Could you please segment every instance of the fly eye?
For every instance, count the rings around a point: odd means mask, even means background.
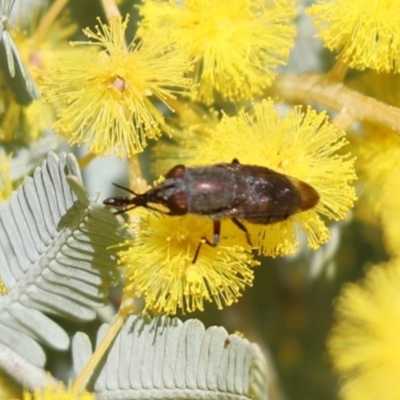
[[[188,204],[187,197],[185,193],[186,192],[178,192],[168,198],[167,203],[167,205],[171,212],[175,215],[183,215],[187,213],[188,211]]]

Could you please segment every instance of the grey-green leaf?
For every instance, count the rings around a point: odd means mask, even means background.
[[[266,369],[264,357],[257,346],[236,335],[229,335],[223,327],[211,327],[206,329],[199,320],[189,320],[183,323],[181,320],[162,317],[148,321],[140,317],[131,316],[126,321],[120,333],[108,353],[104,364],[94,385],[94,390],[98,399],[233,399],[267,399]],[[97,343],[101,340],[108,327],[105,323],[99,331]],[[91,345],[87,344],[86,354]]]
[[[47,159],[34,173],[32,178],[26,178],[23,184],[12,196],[9,202],[0,203],[0,277],[9,293],[0,297],[0,341],[9,346],[32,363],[40,366],[44,365],[45,357],[39,343],[47,345],[58,350],[66,350],[69,345],[69,338],[65,331],[44,313],[85,321],[96,318],[95,308],[108,303],[108,289],[118,281],[118,273],[116,267],[116,244],[123,240],[125,231],[118,219],[102,205],[93,203],[88,197],[82,184],[79,168],[75,158],[72,154],[59,156],[50,152]]]
[[[92,347],[91,342],[89,338],[85,333],[81,332],[77,332],[74,336],[72,342],[72,352],[74,356],[73,361],[73,365],[74,371],[81,371],[89,359],[92,353]]]

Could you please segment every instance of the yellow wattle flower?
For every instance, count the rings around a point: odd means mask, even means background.
[[[66,22],[54,22],[51,27],[51,32],[42,32],[39,36],[40,26],[40,22],[34,12],[26,30],[26,21],[17,21],[18,27],[10,32],[25,65],[41,92],[41,86],[42,78],[47,74],[50,60],[59,52],[69,48],[68,39],[71,34],[75,29],[73,25]],[[55,113],[52,107],[48,104],[43,103],[40,98],[32,101],[28,106],[23,106],[17,102],[5,83],[0,90],[0,108],[1,112],[0,127],[0,140],[7,142],[22,143],[29,143],[40,138],[44,131],[49,128],[55,119]]]
[[[318,192],[321,201],[312,209],[292,215],[285,221],[268,225],[262,225],[245,223],[256,246],[262,254],[272,256],[292,254],[298,248],[300,231],[305,234],[309,247],[316,249],[330,238],[329,230],[321,216],[336,220],[344,219],[356,199],[355,190],[352,184],[356,177],[354,169],[354,160],[351,155],[338,153],[347,143],[344,132],[329,122],[325,113],[318,113],[310,108],[304,113],[299,106],[291,110],[282,118],[271,100],[266,100],[261,103],[255,104],[253,112],[241,112],[235,117],[224,116],[222,120],[210,134],[210,138],[192,164],[197,165],[213,164],[220,162],[231,162],[236,158],[242,164],[263,166],[306,182]]]
[[[182,50],[195,65],[193,98],[208,103],[213,101],[215,92],[228,99],[252,98],[255,94],[260,94],[272,81],[276,74],[276,66],[285,64],[294,41],[295,27],[293,20],[295,16],[295,2],[291,0],[212,0],[206,2],[202,0],[170,1],[156,0],[145,0],[139,10],[143,18],[138,35],[154,37],[161,35],[176,48]]]
[[[400,15],[399,0],[381,0],[377,1],[365,0],[330,0],[328,1],[320,1],[309,8],[307,13],[314,17],[315,24],[327,48],[338,53],[338,57],[351,67],[362,70],[369,68],[383,72],[400,72],[399,56],[400,50],[400,37],[399,33]]]
[[[330,334],[327,345],[333,361],[334,368],[342,380],[341,398],[351,400],[378,399],[400,399],[400,389],[398,383],[398,372],[400,368],[400,311],[399,307],[400,299],[400,259],[394,259],[386,264],[376,265],[369,270],[364,279],[356,283],[346,284],[339,296],[335,305],[336,321]]]
[[[400,165],[398,162],[385,178],[380,187],[380,192],[382,196],[381,226],[382,226],[384,241],[386,249],[392,256],[399,257],[400,255],[399,237],[400,233],[400,200],[398,186],[400,171]]]
[[[359,216],[368,222],[373,223],[381,222],[382,214],[388,214],[388,204],[400,204],[400,199],[395,182],[400,165],[400,137],[394,133],[383,130],[374,125],[364,125],[364,133],[360,138],[355,137],[355,142],[353,146],[353,151],[356,156],[356,168],[359,179],[358,183],[360,194],[360,200],[357,205],[357,211]],[[390,186],[395,183],[394,191]],[[388,185],[388,180],[393,182]],[[394,215],[390,217],[392,219]]]
[[[89,151],[97,155],[115,154],[119,157],[130,156],[143,150],[147,143],[147,138],[157,138],[160,134],[160,125],[164,120],[162,113],[152,102],[153,98],[165,103],[179,93],[183,93],[189,88],[191,80],[182,76],[191,69],[186,59],[178,52],[168,48],[161,36],[148,42],[133,40],[126,50],[124,37],[129,17],[123,19],[118,16],[110,20],[109,25],[100,24],[94,32],[89,29],[84,30],[85,35],[96,41],[72,43],[81,46],[63,57],[53,66],[52,73],[45,79],[46,100],[54,103],[60,112],[59,119],[54,125],[54,129],[59,133],[69,138],[71,144],[87,143]]]
[[[152,170],[156,176],[164,174],[173,167],[178,164],[191,165],[196,157],[199,150],[207,140],[211,131],[215,128],[219,121],[218,114],[215,110],[210,110],[203,107],[198,103],[191,102],[179,103],[176,102],[171,105],[175,108],[175,113],[167,118],[164,128],[168,127],[167,133],[172,137],[168,138],[163,138],[156,143],[152,150],[154,161],[152,165]]]
[[[6,155],[3,151],[0,151],[0,202],[9,199],[13,191],[13,187],[10,172],[11,174],[11,158]]]
[[[37,389],[32,393],[27,392],[29,391],[24,391],[23,396],[23,400],[96,400],[96,396],[93,394],[85,391],[80,394],[76,394],[74,391],[69,388],[64,387],[63,383],[59,383],[57,386],[49,385],[42,389]]]
[[[179,309],[183,312],[203,311],[205,301],[214,301],[219,309],[237,301],[246,286],[251,286],[253,278],[253,267],[259,264],[253,258],[250,247],[246,241],[245,235],[230,221],[222,222],[220,242],[215,248],[203,243],[194,264],[193,260],[197,249],[204,237],[212,241],[213,225],[212,220],[194,215],[176,216],[167,216],[147,210],[133,211],[131,217],[138,224],[134,228],[137,237],[126,243],[128,247],[119,253],[119,263],[124,272],[126,278],[125,291],[131,291],[133,296],[143,295],[146,301],[146,308],[169,314],[175,314]]]

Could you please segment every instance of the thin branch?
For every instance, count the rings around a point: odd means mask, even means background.
[[[47,11],[42,18],[37,29],[36,30],[33,37],[31,39],[33,43],[37,43],[41,42],[44,36],[46,35],[54,21],[68,2],[68,0],[55,0],[54,2]]]
[[[125,318],[119,314],[116,314],[106,333],[105,337],[101,341],[100,343],[83,369],[78,376],[73,385],[72,391],[78,395],[84,390],[87,383],[90,377],[95,369],[102,359],[104,355],[107,351],[120,331],[123,325]]]
[[[135,304],[134,299],[127,297],[123,298],[118,312],[109,326],[105,335],[83,369],[79,374],[72,387],[72,391],[78,395],[83,391],[92,374],[119,333],[127,316],[133,313],[138,313],[139,311]]]
[[[115,0],[101,0],[105,14],[108,20],[112,19],[113,17],[121,15],[120,14],[120,12]]]
[[[330,121],[341,129],[345,129],[349,126],[354,122],[353,117],[349,114],[347,109],[344,108]]]
[[[97,157],[96,155],[90,152],[88,153],[79,159],[79,166],[81,170],[88,166],[91,162],[92,161]]]
[[[358,121],[372,123],[393,131],[400,135],[400,109],[387,104],[348,88],[343,83],[339,83],[331,80],[325,75],[319,74],[304,74],[302,75],[291,75],[281,76],[276,79],[272,88],[275,94],[291,102],[312,103],[316,103],[340,113],[344,108],[351,121],[354,122]]]
[[[131,188],[136,192],[140,193],[144,193],[148,188],[148,184],[146,180],[142,177],[142,173],[140,164],[138,156],[134,156],[128,159],[129,178]]]
[[[334,81],[338,83],[343,82],[347,73],[348,69],[348,65],[344,63],[339,59],[340,60],[337,60],[332,69],[328,72],[328,76],[329,80]]]

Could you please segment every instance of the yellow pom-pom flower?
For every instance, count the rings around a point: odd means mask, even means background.
[[[7,374],[4,372],[0,371],[0,399],[8,400],[19,399],[21,398],[22,391],[20,386]],[[0,289],[0,296],[2,294]],[[0,285],[1,287],[1,282]]]
[[[151,211],[140,210],[132,212],[132,221],[139,216],[140,220],[135,229],[135,238],[126,243],[129,247],[119,253],[119,263],[124,271],[126,278],[125,290],[136,296],[143,295],[146,301],[147,308],[168,314],[175,314],[179,309],[183,312],[191,312],[197,310],[204,310],[204,301],[215,301],[219,309],[232,304],[240,297],[245,287],[252,284],[253,278],[252,267],[259,264],[253,259],[251,248],[247,243],[244,234],[230,221],[223,221],[220,243],[215,247],[207,246],[203,238],[212,239],[213,225],[211,220],[192,215],[178,216],[167,216]],[[200,243],[202,243],[197,259],[193,262]]]
[[[207,141],[209,134],[219,122],[218,114],[215,110],[210,110],[197,103],[190,102],[186,103],[172,104],[176,112],[166,119],[168,126],[168,132],[172,137],[158,140],[152,151],[155,161],[152,167],[155,175],[165,174],[170,169],[177,164],[190,164],[196,157],[203,143]]]
[[[46,90],[45,95],[47,100],[52,102],[61,109],[59,119],[54,125],[54,130],[69,138],[71,144],[87,143],[89,150],[96,155],[116,154],[120,157],[133,155],[143,150],[147,143],[147,138],[157,138],[160,134],[160,126],[163,122],[163,114],[152,102],[150,97],[164,102],[187,89],[192,81],[183,76],[190,68],[186,59],[178,52],[167,48],[162,37],[154,38],[147,42],[138,42],[134,40],[126,50],[124,37],[128,19],[117,16],[111,19],[109,26],[101,23],[94,32],[85,28],[84,34],[97,42],[78,42],[82,47],[60,59],[45,82]],[[101,51],[97,52],[99,46]]]
[[[388,174],[383,181],[381,186],[382,206],[382,225],[385,247],[390,254],[394,256],[400,257],[400,200],[399,183],[400,169],[400,165],[398,162]]]
[[[234,1],[224,0],[213,0],[209,1],[197,0],[173,1],[153,0],[145,0],[140,8],[140,13],[143,17],[140,34],[154,36],[161,35],[172,44],[183,51],[195,64],[194,80],[195,84],[194,98],[209,103],[213,101],[215,91],[227,99],[251,98],[256,94],[260,94],[265,87],[270,84],[276,74],[275,68],[286,62],[294,40],[295,28],[293,21],[295,14],[295,2],[291,0],[238,0]]]
[[[13,191],[13,187],[11,179],[11,158],[6,155],[3,151],[0,151],[0,202],[9,199]]]
[[[9,199],[13,191],[12,181],[10,175],[10,160],[3,151],[0,151],[0,202],[4,201]],[[8,289],[0,278],[0,296],[8,293]],[[1,374],[0,379],[1,381]]]
[[[328,121],[325,113],[318,113],[310,108],[304,113],[297,107],[289,112],[282,119],[271,100],[254,105],[254,113],[241,112],[235,117],[224,116],[221,122],[211,134],[211,138],[192,165],[212,164],[220,162],[231,162],[235,158],[242,164],[262,166],[298,179],[312,186],[318,193],[320,197],[319,203],[310,210],[292,215],[285,221],[267,225],[250,224],[243,221],[248,229],[254,245],[265,255],[276,256],[294,253],[299,243],[299,231],[303,232],[307,238],[309,247],[316,249],[329,239],[329,230],[320,215],[336,220],[345,218],[355,199],[355,190],[351,183],[356,177],[354,169],[354,159],[348,154],[337,154],[347,142],[344,132]]]
[[[4,87],[4,90],[0,90],[0,106],[4,111],[0,124],[0,140],[6,142],[25,143],[39,139],[44,130],[50,126],[55,117],[54,111],[48,104],[44,104],[39,100],[34,100],[29,106],[22,106],[17,103],[8,89]]]
[[[50,59],[58,52],[70,50],[67,39],[75,30],[74,26],[64,21],[53,23],[48,31],[42,31],[40,22],[34,12],[28,24],[22,19],[16,23],[20,26],[11,32],[12,37],[24,63],[29,72],[25,72],[32,76],[35,85],[39,85],[39,92],[41,92],[41,81],[48,71]],[[0,127],[0,140],[7,142],[14,142],[20,145],[40,138],[44,131],[49,128],[55,119],[55,113],[52,107],[38,99],[33,100],[29,105],[22,105],[17,102],[14,95],[8,88],[4,79],[0,77],[1,81],[0,90],[0,108],[1,112]],[[24,28],[28,27],[28,31]]]
[[[386,249],[391,255],[400,256],[400,248],[399,244],[400,230],[400,193],[398,189],[398,184],[400,173],[400,140],[399,136],[392,132],[383,130],[376,126],[365,125],[364,133],[361,137],[356,137],[353,147],[354,153],[357,157],[356,166],[359,177],[360,199],[357,209],[359,216],[368,222],[379,223],[382,230]]]
[[[45,388],[41,389],[37,389],[32,393],[27,392],[25,391],[23,395],[23,400],[96,400],[96,396],[86,391],[85,391],[80,394],[76,394],[72,389],[65,388],[61,382],[58,386],[49,385]]]
[[[356,139],[353,147],[356,158],[356,169],[359,177],[360,195],[360,200],[357,206],[357,210],[360,217],[369,222],[381,222],[382,214],[388,214],[388,205],[393,203],[393,205],[400,204],[400,193],[398,193],[396,179],[398,179],[398,172],[400,165],[400,137],[392,132],[388,132],[373,125],[365,125],[364,133],[360,138]],[[390,188],[394,183],[394,189]],[[388,185],[389,180],[393,182]],[[389,217],[392,219],[394,215]]]
[[[10,173],[10,160],[4,152],[0,150],[0,202],[4,201],[9,199],[13,191],[13,188]],[[0,296],[8,293],[8,289],[0,278]],[[1,379],[1,374],[0,377]]]
[[[376,399],[400,399],[400,388],[398,384],[398,372],[400,368],[400,291],[400,260],[396,259],[387,264],[374,266],[362,281],[354,284],[347,284],[342,291],[336,303],[336,322],[328,340],[328,348],[332,358],[335,369],[342,379],[341,395],[343,399],[353,400]]]
[[[308,14],[314,16],[317,28],[327,48],[338,53],[340,58],[351,67],[362,70],[368,68],[384,72],[400,72],[399,56],[400,52],[400,37],[399,33],[400,15],[400,2],[396,0],[381,0],[377,1],[363,0],[331,0],[318,3],[308,9]]]

